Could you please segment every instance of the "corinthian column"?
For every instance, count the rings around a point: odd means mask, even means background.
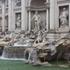
[[[31,11],[29,11],[29,32],[31,29]]]
[[[46,9],[46,27],[48,32],[49,24],[48,26],[49,20],[48,22],[49,18],[49,11],[50,10]],[[49,0],[46,0],[46,4],[48,4]]]
[[[14,31],[15,29],[15,25],[14,20],[13,20],[15,16],[12,16],[16,14],[13,13],[13,0],[8,0],[8,7],[9,5],[8,10],[8,20],[9,18],[8,23],[8,30],[10,31]]]
[[[58,13],[57,13],[57,0],[50,0],[50,28],[51,30],[54,30],[56,26],[57,23],[57,20],[58,18],[57,18],[57,15]],[[57,13],[57,14],[56,13]]]
[[[21,16],[22,26],[22,30],[26,30],[27,28],[27,19],[26,21],[27,17],[26,4],[26,0],[21,0],[21,9],[22,7]]]
[[[2,3],[3,3],[2,6],[2,31],[5,31],[5,7],[4,2],[6,1],[3,0]]]

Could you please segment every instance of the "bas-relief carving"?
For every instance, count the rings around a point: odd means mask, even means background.
[[[17,7],[21,6],[21,0],[15,0],[15,6]]]

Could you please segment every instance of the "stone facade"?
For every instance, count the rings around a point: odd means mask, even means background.
[[[63,8],[65,7],[68,12],[70,12],[70,0],[0,0],[0,31],[8,31],[23,30],[31,30],[32,26],[32,21],[31,21],[33,16],[35,12],[35,11],[39,11],[38,12],[41,17],[41,25],[43,25],[43,28],[46,28],[48,32],[49,31],[51,30],[55,31],[59,31],[63,30],[64,27],[60,28],[60,21],[59,17],[61,13]],[[69,31],[70,27],[70,13],[67,19],[68,21],[68,25],[67,29],[69,29],[66,31]]]

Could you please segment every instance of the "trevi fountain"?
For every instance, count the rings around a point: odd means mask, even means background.
[[[31,63],[42,62],[46,62],[51,61],[56,59],[57,60],[61,59],[62,58],[66,60],[66,61],[70,61],[70,50],[69,52],[70,46],[70,12],[69,14],[70,10],[70,0],[26,0],[27,3],[26,4],[27,16],[28,14],[27,19],[28,17],[27,24],[28,22],[27,27],[27,29],[25,30],[20,30],[21,24],[20,26],[21,22],[21,17],[19,14],[18,16],[16,20],[17,20],[16,24],[16,28],[18,28],[18,29],[14,31],[10,31],[10,32],[8,31],[4,33],[1,33],[0,36],[0,55],[1,55],[0,59],[15,60],[25,60],[28,64],[28,62]]]

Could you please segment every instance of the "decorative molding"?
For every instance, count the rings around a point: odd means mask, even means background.
[[[16,11],[21,11],[21,7],[17,7],[13,10]]]
[[[70,3],[70,0],[62,0],[57,2],[59,4],[67,3]]]

